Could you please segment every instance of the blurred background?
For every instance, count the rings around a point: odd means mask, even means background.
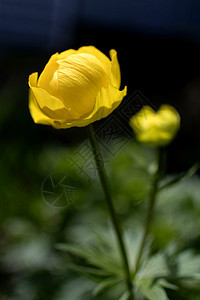
[[[80,153],[87,144],[82,129],[56,130],[50,127],[33,124],[28,108],[28,76],[35,71],[41,72],[52,54],[71,48],[77,49],[84,45],[93,45],[109,56],[109,50],[113,48],[117,50],[122,74],[122,86],[127,85],[129,93],[113,116],[122,125],[118,131],[119,144],[109,137],[110,149],[102,142],[107,168],[112,180],[112,187],[117,207],[121,213],[120,217],[127,227],[136,228],[141,226],[143,214],[142,204],[148,192],[149,181],[154,162],[154,154],[152,149],[147,149],[136,144],[129,130],[128,120],[131,112],[136,112],[143,104],[148,103],[157,108],[164,103],[172,104],[181,114],[181,129],[176,139],[168,148],[168,162],[165,168],[168,176],[185,171],[199,159],[200,133],[200,1],[172,0],[166,1],[152,0],[94,0],[0,0],[0,189],[1,193],[0,210],[1,257],[0,262],[0,299],[22,300],[43,299],[71,299],[105,299],[73,294],[75,283],[80,278],[68,271],[66,265],[71,258],[61,255],[53,246],[58,242],[75,242],[89,236],[92,222],[103,225],[107,219],[106,207],[102,203],[103,196],[94,169],[89,168],[84,173],[80,171],[80,166],[86,162]],[[152,233],[155,241],[152,247],[153,252],[163,249],[169,242],[178,240],[180,249],[193,248],[199,251],[200,239],[198,230],[200,210],[199,199],[199,175],[162,196],[163,201],[159,207],[161,217],[155,220]],[[57,183],[62,177],[72,189],[68,200],[73,203],[67,206],[65,197],[58,207],[43,192],[52,189],[49,175]],[[109,130],[109,119],[98,122],[94,125],[100,136],[105,128]],[[170,295],[171,299],[190,299],[188,290],[180,294]],[[86,292],[90,287],[83,279],[78,283]],[[125,114],[121,113],[128,102],[130,111]],[[132,216],[136,210],[139,216],[133,223]],[[134,166],[138,172],[132,174]],[[166,201],[171,203],[171,207],[167,206]],[[175,204],[172,198],[178,199]],[[78,160],[78,164],[71,163]],[[184,224],[188,224],[186,230]]]

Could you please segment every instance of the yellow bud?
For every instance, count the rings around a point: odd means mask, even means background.
[[[35,123],[50,125],[56,128],[68,128],[74,126],[82,127],[107,116],[120,104],[127,91],[126,87],[121,91],[119,90],[121,80],[119,64],[117,58],[117,54],[115,50],[110,51],[111,60],[100,51],[91,45],[86,47],[82,47],[77,50],[70,49],[59,54],[57,53],[52,56],[38,79],[38,74],[34,73],[29,76],[29,85],[30,89],[29,100],[29,106],[30,112]]]
[[[179,114],[176,109],[171,106],[167,105],[162,105],[156,113],[150,106],[145,106],[135,115],[130,119],[130,124],[136,136],[136,139],[142,143],[152,146],[165,146],[170,143],[175,136],[180,127],[180,118]]]

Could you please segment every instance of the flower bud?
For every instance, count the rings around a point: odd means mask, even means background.
[[[130,124],[136,136],[136,139],[140,142],[152,146],[165,146],[170,143],[175,136],[177,132],[180,127],[180,118],[179,114],[176,109],[171,106],[167,105],[162,105],[156,113],[150,106],[145,106],[135,115],[130,119]]]

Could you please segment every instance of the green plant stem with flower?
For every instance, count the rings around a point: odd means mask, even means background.
[[[105,169],[104,164],[97,140],[95,134],[95,132],[92,125],[87,126],[88,137],[89,137],[93,152],[98,173],[100,180],[105,196],[105,197],[109,211],[113,226],[115,231],[119,246],[120,251],[124,266],[124,269],[126,277],[126,282],[129,293],[129,300],[134,300],[132,281],[130,269],[125,246],[122,233],[116,213],[113,204],[111,195],[108,181],[107,176]]]
[[[157,168],[154,174],[153,173],[152,183],[149,195],[149,200],[148,207],[145,224],[144,226],[144,230],[138,253],[136,260],[134,275],[134,278],[137,273],[139,269],[141,261],[141,260],[145,246],[146,241],[148,234],[149,233],[153,215],[154,209],[155,207],[156,197],[158,189],[158,185],[160,178],[162,174],[163,165],[164,149],[160,147],[158,147],[157,149],[156,147],[157,161]]]
[[[130,270],[122,233],[113,204],[108,182],[102,158],[92,125],[89,125],[96,121],[106,117],[111,114],[113,110],[117,108],[127,93],[127,87],[120,91],[121,79],[120,68],[117,57],[117,53],[113,48],[110,52],[110,59],[95,47],[91,46],[82,47],[77,50],[71,49],[52,55],[39,77],[37,72],[33,73],[29,76],[29,107],[31,115],[35,123],[49,125],[57,129],[75,127],[84,127],[88,125],[88,132],[93,151],[98,172],[109,210],[111,218],[118,242],[124,266],[127,286],[129,293],[129,300],[134,300],[133,287],[133,280]],[[176,134],[180,126],[180,117],[177,111],[172,107],[168,105],[163,105],[157,112],[146,106],[130,119],[130,124],[135,132],[138,141],[145,144],[156,147],[164,146],[170,143]],[[139,251],[134,276],[139,268],[147,236],[148,235],[151,222],[160,173],[160,166],[153,177],[152,187],[150,194],[148,214],[147,215],[144,233]]]

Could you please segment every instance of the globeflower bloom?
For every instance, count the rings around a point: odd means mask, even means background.
[[[82,127],[94,122],[107,116],[120,104],[127,91],[126,87],[121,91],[119,90],[121,81],[120,69],[117,57],[116,50],[110,50],[110,59],[95,47],[91,46],[85,46],[76,50],[70,49],[59,54],[57,53],[52,56],[38,79],[38,73],[34,73],[29,76],[29,85],[30,89],[29,98],[29,107],[31,115],[35,123],[50,125],[57,129],[64,128],[69,128],[75,126]]]
[[[170,143],[175,136],[177,132],[180,127],[180,118],[179,114],[176,109],[171,106],[167,105],[162,105],[158,111],[154,111],[151,107],[145,106],[135,115],[130,119],[130,124],[136,136],[136,139],[142,143],[152,146],[165,146]]]

